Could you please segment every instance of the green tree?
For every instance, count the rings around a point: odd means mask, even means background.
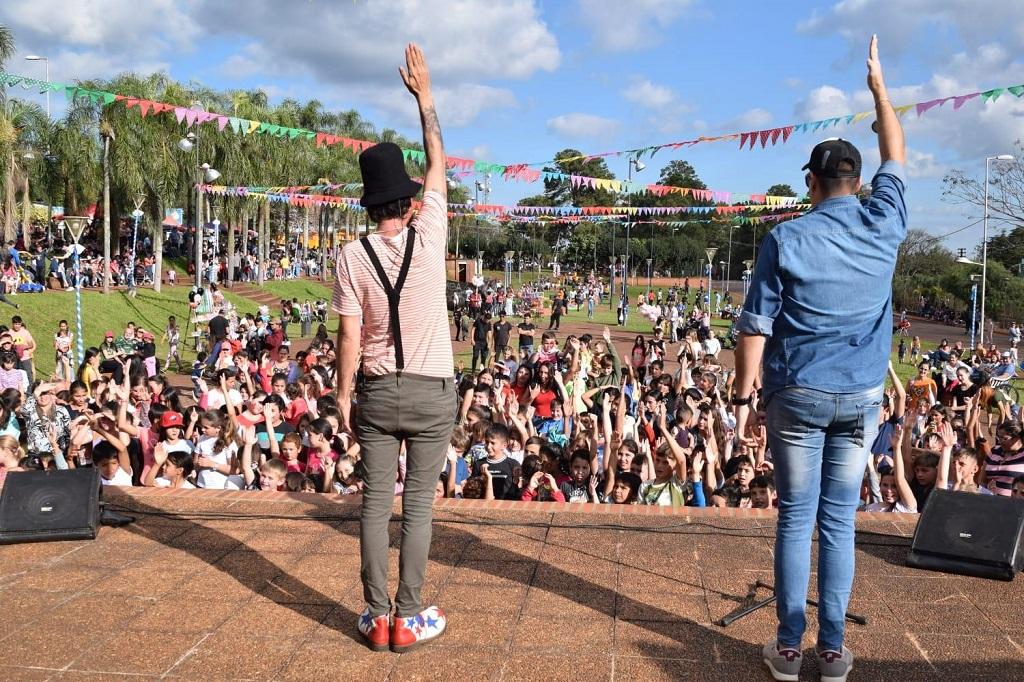
[[[798,196],[789,184],[775,184],[768,188],[765,193],[766,195],[775,196],[794,197]]]
[[[612,206],[617,197],[612,191],[580,185],[574,185],[569,178],[549,178],[544,180],[545,189],[543,194],[527,197],[519,201],[520,206],[558,206],[569,205],[577,207],[592,206]],[[545,172],[604,179],[614,179],[615,175],[609,170],[603,158],[582,159],[580,151],[573,149],[565,149],[555,154],[555,163],[544,168]]]
[[[666,186],[696,189],[707,189],[706,185],[700,178],[695,168],[686,160],[673,160],[661,169],[659,178],[656,184]],[[674,192],[661,196],[652,196],[645,198],[645,203],[655,206],[680,206],[705,205],[711,202],[695,200],[691,195]]]
[[[999,262],[1009,270],[1019,276],[1023,275],[1021,264],[1024,260],[1024,225],[1018,225],[1011,230],[989,238],[988,255],[989,261],[995,260]]]

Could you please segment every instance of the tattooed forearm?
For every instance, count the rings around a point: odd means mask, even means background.
[[[436,136],[437,140],[443,144],[443,140],[440,125],[436,111],[433,106],[427,106],[422,111],[422,120],[425,143],[429,144],[429,139]]]

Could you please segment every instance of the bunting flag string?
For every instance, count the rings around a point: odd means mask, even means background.
[[[746,216],[739,216],[726,221],[718,219],[699,218],[682,221],[650,220],[633,220],[627,221],[631,226],[644,225],[655,225],[671,227],[684,227],[694,223],[710,223],[722,225],[756,225],[779,222],[792,219],[805,214],[801,211],[791,212],[752,217]],[[535,217],[507,216],[509,220],[514,223],[532,224],[530,223],[575,225],[581,222],[613,222],[624,225],[623,221],[605,216],[593,217],[569,216]],[[451,218],[461,214],[450,214]]]
[[[120,101],[128,110],[137,110],[141,117],[165,113],[173,114],[177,122],[188,128],[213,122],[221,133],[227,129],[237,135],[263,134],[281,138],[312,141],[318,148],[339,145],[357,154],[376,143],[370,141],[353,139],[328,133],[283,126],[109,92],[51,82],[0,72],[0,85],[17,86],[42,92],[48,90],[63,92],[69,100],[84,99],[101,106],[108,106]],[[707,189],[643,184],[542,171],[530,168],[530,164],[496,164],[448,155],[447,167],[456,178],[479,173],[488,173],[501,176],[506,180],[532,183],[541,180],[570,181],[574,186],[601,189],[616,193],[690,196],[699,201],[712,201],[718,203],[766,203],[765,194],[745,194]],[[421,164],[425,163],[425,153],[419,149],[402,149],[406,161]]]
[[[460,214],[467,213],[519,216],[559,215],[564,216],[607,216],[668,215],[680,213],[731,215],[747,212],[759,212],[782,208],[806,210],[811,205],[797,203],[798,199],[791,197],[779,197],[785,200],[772,204],[748,204],[705,206],[595,206],[583,207],[561,206],[519,206],[449,203],[449,210]],[[328,187],[338,187],[343,185],[320,185],[284,187],[228,186],[222,185],[200,184],[196,188],[204,193],[231,197],[265,196],[276,202],[291,196],[299,200],[322,200],[333,205],[358,205],[359,198],[309,194],[306,190]]]
[[[678,149],[702,143],[738,140],[740,149],[747,147],[752,150],[758,145],[765,149],[769,143],[774,147],[780,139],[785,144],[794,132],[815,132],[833,127],[856,124],[874,115],[874,111],[870,110],[812,121],[798,123],[762,130],[729,133],[717,136],[702,136],[694,139],[622,150],[602,152],[558,159],[559,162],[574,161],[584,161],[615,156],[627,156],[638,159],[646,155],[652,157],[659,151],[665,149]],[[913,110],[919,117],[936,107],[942,107],[946,102],[953,101],[953,111],[957,111],[968,101],[980,97],[983,103],[996,102],[1003,93],[1009,93],[1018,98],[1024,96],[1024,85],[1014,85],[913,103],[894,107],[897,114],[901,117]],[[556,160],[520,164],[527,167],[554,164]]]
[[[104,108],[121,101],[128,110],[137,110],[142,117],[170,112],[178,122],[188,127],[215,123],[219,132],[228,129],[239,135],[263,134],[286,139],[312,141],[318,148],[339,145],[357,154],[376,143],[332,134],[257,121],[109,92],[0,72],[0,86],[19,87],[27,90],[63,92],[69,100],[84,99]],[[498,175],[508,181],[536,182],[540,180],[569,181],[575,186],[628,194],[652,194],[658,196],[675,193],[714,203],[767,203],[784,198],[704,189],[644,184],[542,171],[530,167],[548,165],[555,162],[500,164],[449,156],[446,165],[458,178],[478,172]],[[558,161],[585,160],[626,155],[637,159],[647,154],[652,157],[660,150],[686,148],[697,144],[724,141],[739,141],[739,148],[785,144],[795,132],[817,132],[840,126],[857,124],[873,115],[874,111],[863,111],[819,120],[798,123],[762,130],[730,133],[650,146],[563,158]],[[1024,83],[945,97],[895,107],[896,113],[902,117],[913,110],[919,117],[952,101],[952,110],[956,111],[975,98],[985,104],[994,103],[1007,93],[1019,98],[1024,97]],[[402,149],[407,161],[422,164],[425,160],[425,152],[415,149]]]

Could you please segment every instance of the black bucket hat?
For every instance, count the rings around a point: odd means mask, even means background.
[[[365,150],[358,158],[364,187],[360,203],[364,207],[380,206],[396,200],[415,196],[422,187],[421,183],[413,181],[406,171],[402,151],[395,143],[381,143]]]

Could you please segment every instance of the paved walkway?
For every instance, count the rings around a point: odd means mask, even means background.
[[[712,623],[736,607],[755,580],[771,581],[775,513],[762,510],[700,510],[446,500],[438,504],[423,597],[440,605],[449,616],[449,631],[436,643],[408,654],[372,653],[362,645],[354,626],[363,602],[359,580],[358,497],[227,491],[105,488],[104,499],[136,509],[139,521],[125,528],[100,528],[98,540],[0,546],[0,680],[136,679],[273,680],[357,679],[422,680],[766,680],[759,647],[774,635],[774,613],[770,607],[724,629]],[[847,641],[858,657],[854,680],[1021,680],[1024,644],[1020,636],[1024,582],[1003,583],[915,570],[903,565],[916,516],[869,513],[858,517],[857,571],[850,609],[869,618],[868,626],[848,625]],[[400,529],[392,522],[391,589],[395,587]],[[818,680],[814,664],[807,656],[801,680]],[[809,609],[807,646],[812,644],[817,614]]]

